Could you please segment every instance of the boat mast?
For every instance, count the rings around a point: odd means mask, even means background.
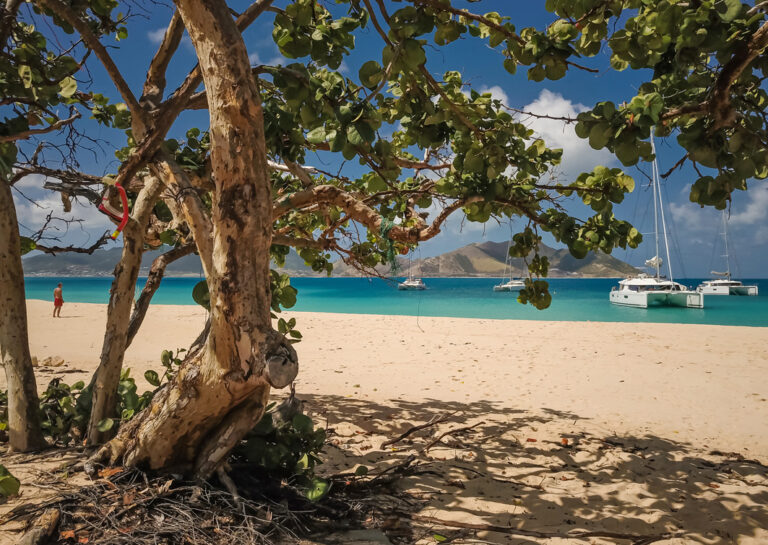
[[[654,186],[654,194],[658,196],[658,207],[661,213],[662,229],[664,240],[665,251],[667,263],[667,267],[669,272],[669,280],[673,282],[673,274],[671,264],[669,245],[667,235],[667,231],[660,185],[660,179],[658,169],[657,160],[655,156],[656,152],[653,134],[651,134],[651,138],[652,151],[654,154],[654,158],[652,171]],[[656,223],[656,228],[657,232],[656,237],[656,252],[658,257],[659,246],[658,227],[658,223]],[[657,269],[657,279],[659,276],[660,265]],[[656,215],[656,202],[655,204],[654,210]]]
[[[658,199],[656,179],[656,166],[657,164],[655,156],[655,147],[652,134],[651,139],[652,151],[654,155],[654,159],[652,165],[652,185],[653,193],[654,215],[654,225],[655,247],[655,262],[654,266],[656,269],[656,275],[657,281],[660,277],[660,266],[658,262],[659,250],[658,216]]]
[[[505,261],[504,278],[508,278],[511,282],[511,264],[510,251],[512,239],[512,232],[511,219],[510,221],[510,236],[508,240],[508,244],[506,254]]]
[[[726,212],[724,209],[722,213],[723,222],[723,226],[724,244],[726,263],[726,277],[729,281],[731,278],[730,263],[728,247],[728,242],[727,219]]]

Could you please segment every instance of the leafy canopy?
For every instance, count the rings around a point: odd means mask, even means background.
[[[521,115],[491,96],[473,90],[457,71],[450,70],[437,77],[429,70],[429,55],[460,40],[481,40],[501,54],[500,63],[510,75],[525,70],[530,81],[559,80],[574,70],[597,71],[589,59],[608,52],[611,71],[635,70],[643,80],[636,95],[602,100],[570,121],[594,149],[608,149],[627,167],[652,160],[651,131],[659,138],[674,137],[698,175],[689,195],[694,202],[724,209],[733,191],[746,189],[748,180],[768,176],[764,80],[768,31],[762,9],[733,0],[546,0],[553,21],[544,28],[515,28],[513,13],[479,12],[482,2],[472,2],[468,11],[447,0],[400,1],[338,0],[333,11],[314,0],[292,0],[261,15],[272,17],[272,38],[287,62],[278,66],[258,65],[252,69],[261,89],[275,210],[273,259],[281,265],[291,245],[315,271],[332,271],[331,252],[362,270],[369,270],[436,234],[448,213],[460,210],[470,222],[523,217],[525,224],[514,237],[510,252],[527,260],[531,276],[519,299],[544,309],[551,301],[545,284],[536,278],[548,274],[547,258],[537,254],[542,232],[548,232],[578,259],[590,252],[637,246],[643,237],[628,223],[615,217],[613,207],[635,188],[634,180],[620,169],[598,166],[570,181],[551,176],[563,156],[521,123]],[[41,107],[25,100],[89,107],[95,120],[126,131],[126,144],[115,156],[128,163],[141,149],[130,128],[132,112],[102,96],[81,93],[71,76],[79,65],[71,55],[49,55],[46,38],[20,19],[3,45],[10,54],[3,69],[6,95],[20,97],[18,115],[0,125],[0,134],[22,134]],[[206,131],[191,126],[183,139],[165,137],[162,147],[194,182],[204,207],[211,208],[210,140]],[[190,242],[191,231],[171,213],[172,205],[158,201],[151,225],[150,245]],[[78,12],[102,36],[126,36],[113,0],[77,3]],[[345,76],[338,69],[362,37],[378,41],[381,53],[363,63],[354,78]],[[272,278],[276,311],[295,302],[295,292],[280,274]],[[331,155],[356,166],[336,171],[311,162]],[[564,199],[579,199],[590,211],[586,218],[576,217],[563,206]],[[14,141],[1,143],[6,166],[16,162]],[[205,305],[206,290],[201,284],[194,297]],[[67,32],[73,30],[56,15],[53,21]],[[187,107],[205,107],[204,99]]]

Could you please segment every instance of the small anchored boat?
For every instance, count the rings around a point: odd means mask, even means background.
[[[730,259],[728,245],[727,217],[724,210],[722,214],[723,220],[723,225],[724,247],[725,253],[723,256],[726,262],[726,272],[711,271],[712,275],[720,277],[715,279],[705,281],[696,288],[697,292],[708,295],[758,296],[758,286],[754,285],[745,285],[740,281],[732,279],[730,265]]]

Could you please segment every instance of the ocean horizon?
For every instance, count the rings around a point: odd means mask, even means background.
[[[429,289],[422,291],[398,291],[395,282],[376,278],[329,278],[295,277],[291,282],[298,291],[297,303],[290,311],[492,319],[561,321],[630,322],[672,323],[768,327],[768,279],[744,279],[744,284],[758,284],[760,295],[755,297],[705,296],[705,309],[659,307],[644,309],[612,305],[608,299],[611,288],[617,285],[617,278],[548,278],[553,299],[550,308],[541,311],[516,302],[516,293],[494,292],[492,288],[500,278],[423,278]],[[62,282],[65,302],[107,304],[112,277],[35,277],[25,277],[26,298],[52,301],[52,291],[58,282]],[[153,298],[152,304],[179,305],[193,305],[192,288],[201,279],[194,277],[166,277]],[[703,279],[675,279],[694,289]],[[139,278],[135,294],[137,298],[147,278]]]

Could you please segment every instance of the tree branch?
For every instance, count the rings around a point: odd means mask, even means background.
[[[86,248],[73,246],[72,245],[64,247],[60,246],[49,246],[36,243],[35,246],[35,250],[38,250],[48,254],[55,255],[58,253],[76,253],[92,255],[94,252],[105,244],[110,240],[110,232],[107,231],[92,245]]]
[[[167,28],[162,41],[149,66],[143,89],[142,96],[139,101],[143,106],[148,106],[152,109],[156,108],[162,101],[162,97],[166,84],[166,73],[168,66],[180,43],[184,32],[184,25],[179,13],[175,11]]]
[[[167,266],[177,260],[192,253],[195,249],[195,243],[189,243],[172,249],[155,258],[151,266],[146,283],[141,293],[134,306],[127,332],[126,349],[130,346],[144,319],[150,303],[153,296],[157,290],[159,288]]]
[[[690,104],[681,106],[668,111],[659,118],[663,121],[673,119],[685,115],[702,115],[711,114],[713,118],[712,132],[724,127],[731,127],[736,120],[737,115],[731,105],[730,92],[733,85],[746,68],[768,47],[768,20],[759,28],[747,43],[742,43],[733,56],[723,67],[714,85],[709,99],[697,104]]]
[[[370,230],[377,233],[381,231],[383,219],[377,210],[369,206],[349,193],[335,186],[327,185],[322,185],[314,188],[292,194],[278,200],[273,209],[273,219],[276,220],[292,210],[298,210],[311,206],[326,206],[330,205],[340,207],[353,220],[364,225]],[[429,226],[405,227],[397,225],[393,226],[387,235],[390,240],[413,243],[428,240],[439,234],[443,223],[450,214],[468,204],[484,200],[479,195],[456,200],[444,209]]]
[[[485,17],[470,12],[464,9],[454,8],[449,4],[442,3],[437,0],[411,0],[413,3],[425,5],[439,11],[448,12],[485,25],[503,34],[508,38],[516,42],[521,45],[526,45],[526,43],[520,36],[501,25]]]
[[[27,138],[34,135],[45,134],[61,129],[61,128],[70,124],[81,117],[80,112],[75,112],[75,114],[66,119],[60,120],[44,128],[38,129],[31,129],[7,136],[0,136],[0,142],[11,142]]]
[[[90,25],[76,14],[70,7],[60,0],[36,0],[39,4],[51,10],[77,30],[87,47],[93,51],[102,63],[130,111],[132,115],[142,117],[142,110],[132,91],[105,47],[91,29]]]

